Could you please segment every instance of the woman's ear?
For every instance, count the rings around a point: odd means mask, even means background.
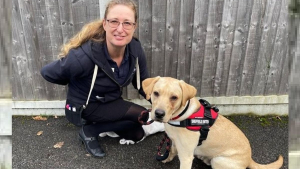
[[[146,95],[146,99],[149,100],[151,96],[152,91],[155,83],[160,79],[160,76],[158,76],[154,78],[148,78],[143,81],[142,84],[143,89]]]
[[[104,30],[106,31],[106,25],[107,23],[105,19],[103,19],[102,24]]]

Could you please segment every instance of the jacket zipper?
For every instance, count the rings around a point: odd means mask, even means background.
[[[122,90],[122,86],[113,78],[102,68],[101,68],[103,72],[117,84],[120,88],[120,90]]]
[[[122,86],[113,78],[102,68],[100,69],[110,78],[120,87],[120,91],[122,91],[123,86]],[[130,78],[134,75],[134,71],[133,71],[129,77],[124,83],[125,85],[127,83],[129,79],[132,79]],[[135,71],[136,68],[134,68]]]
[[[124,83],[125,85],[127,83],[130,78],[131,80],[131,78],[134,74],[135,71],[133,71],[129,77]],[[137,62],[137,60],[134,61]],[[136,68],[133,69],[136,70]],[[136,63],[135,64],[136,66]]]

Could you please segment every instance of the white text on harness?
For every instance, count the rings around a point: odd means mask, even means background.
[[[207,119],[201,120],[203,119],[191,119],[191,125],[202,125],[209,124],[209,120]]]

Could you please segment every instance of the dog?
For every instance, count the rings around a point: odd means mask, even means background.
[[[163,163],[170,162],[177,154],[180,161],[180,169],[191,169],[194,157],[201,159],[205,164],[210,165],[214,169],[243,169],[247,168],[254,169],[279,169],[283,164],[283,158],[280,154],[278,160],[272,163],[264,165],[256,163],[252,158],[250,143],[242,131],[229,120],[220,114],[218,116],[209,130],[206,140],[205,139],[199,147],[198,144],[200,132],[191,131],[186,128],[174,126],[169,124],[170,121],[181,121],[186,119],[195,112],[197,112],[201,105],[195,97],[197,92],[196,88],[180,80],[169,77],[157,77],[145,79],[142,84],[147,100],[151,99],[152,105],[152,109],[149,116],[154,120],[164,123],[166,132],[172,142],[172,145],[168,157],[162,161]],[[170,120],[177,116],[177,120]],[[186,110],[184,114],[181,113]],[[179,114],[183,116],[178,117]]]

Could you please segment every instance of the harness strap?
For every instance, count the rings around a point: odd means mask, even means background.
[[[206,140],[208,133],[210,129],[209,130],[209,126],[203,126],[202,128],[201,126],[200,133],[201,134],[199,139],[198,143],[197,147],[198,146],[202,145],[202,143],[205,139]]]

